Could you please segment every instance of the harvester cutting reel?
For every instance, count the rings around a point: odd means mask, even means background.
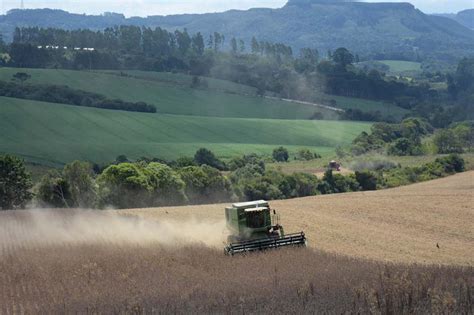
[[[231,243],[225,247],[225,253],[228,255],[233,255],[235,254],[279,248],[287,246],[294,246],[307,247],[307,240],[303,231],[299,233],[288,234],[282,237],[278,236],[274,237],[272,236],[264,238],[258,239],[235,242]]]

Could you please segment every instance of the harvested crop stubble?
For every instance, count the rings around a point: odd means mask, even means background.
[[[281,221],[287,232],[303,230],[307,234],[310,246],[325,251],[354,257],[392,262],[457,265],[474,265],[474,187],[474,172],[470,171],[441,179],[393,189],[367,192],[327,195],[280,201],[272,201],[271,205],[281,214]],[[138,215],[144,218],[186,220],[193,216],[204,220],[218,220],[222,218],[225,204],[196,206],[130,210],[123,212],[132,215]]]
[[[442,261],[444,265],[450,261],[471,266],[397,264],[351,257],[310,249],[284,249],[231,258],[223,254],[220,244],[223,234],[222,205],[139,210],[120,212],[21,211],[0,213],[0,314],[35,313],[295,313],[340,313],[429,314],[453,313],[470,314],[474,312],[472,252],[472,198],[473,180],[471,172],[436,181],[403,188],[376,192],[328,196],[276,202],[275,207],[282,209],[283,220],[291,230],[301,228],[305,223],[314,247],[351,255],[377,258],[386,256],[395,261]],[[394,248],[408,246],[399,241],[392,244],[394,237],[401,237],[406,233],[408,239],[415,240],[418,234],[420,248],[409,256],[393,252]],[[365,232],[357,229],[370,227],[374,223],[380,224],[380,239],[364,243]],[[430,237],[434,231],[441,240],[438,254],[429,256],[425,245],[433,241]],[[309,226],[332,223],[325,229],[308,229]],[[444,249],[453,256],[448,260]],[[129,215],[146,216],[147,220]],[[461,251],[453,252],[457,245]],[[403,210],[406,205],[412,210]],[[192,220],[193,215],[201,220]]]
[[[346,311],[357,313],[440,313],[444,312],[467,313],[472,312],[472,294],[469,287],[474,282],[474,271],[472,267],[440,267],[393,265],[348,258],[311,250],[299,249],[288,249],[232,258],[223,255],[221,251],[200,247],[173,249],[153,245],[141,246],[109,244],[70,245],[45,247],[41,249],[9,249],[9,254],[0,256],[0,313],[132,313],[263,313],[342,313]]]

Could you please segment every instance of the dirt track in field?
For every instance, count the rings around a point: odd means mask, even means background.
[[[437,180],[388,190],[320,196],[289,200],[275,201],[270,204],[281,214],[281,222],[285,227],[286,232],[305,231],[311,247],[325,251],[354,257],[408,263],[474,265],[474,198],[474,173],[472,171]],[[191,218],[213,222],[222,221],[224,204],[127,210],[121,214],[136,215],[147,219],[187,221]]]

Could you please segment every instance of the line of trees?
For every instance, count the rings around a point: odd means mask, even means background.
[[[116,99],[109,99],[102,95],[75,89],[65,86],[38,84],[24,84],[31,77],[27,73],[19,72],[14,75],[13,79],[22,83],[0,81],[0,96],[56,103],[73,105],[78,106],[91,107],[114,110],[120,110],[137,112],[156,113],[157,110],[155,106],[142,102],[128,102]]]
[[[13,156],[0,156],[0,210],[23,208],[34,198],[35,205],[46,207],[101,208],[127,208],[227,202],[239,200],[276,199],[284,199],[316,195],[381,189],[432,179],[464,171],[464,161],[460,156],[450,155],[419,167],[403,168],[392,166],[375,170],[361,169],[350,175],[333,174],[332,170],[328,169],[322,178],[306,173],[285,174],[280,171],[267,169],[262,157],[253,154],[234,159],[233,170],[227,176],[217,169],[206,164],[200,165],[193,159],[188,158],[173,162],[172,166],[142,159],[138,161],[115,163],[106,167],[97,175],[91,163],[78,161],[66,165],[61,171],[55,170],[48,172],[33,189],[30,175],[26,170],[23,161]]]

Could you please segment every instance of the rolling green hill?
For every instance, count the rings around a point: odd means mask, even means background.
[[[39,84],[46,84],[67,85],[72,88],[103,94],[111,98],[116,98],[133,102],[142,101],[156,105],[159,113],[183,115],[190,115],[245,118],[307,119],[311,118],[316,112],[322,113],[325,119],[337,119],[338,115],[333,111],[309,105],[257,97],[255,88],[227,81],[210,78],[200,78],[206,82],[207,88],[190,88],[193,77],[189,75],[174,73],[135,71],[80,71],[45,69],[0,68],[0,80],[9,81],[16,72],[25,72],[31,75],[31,79],[26,83]],[[392,115],[400,119],[407,111],[392,104],[383,102],[321,94],[322,99],[337,101],[336,107],[344,109],[355,108],[365,111],[379,111],[384,115]]]
[[[323,109],[313,106],[257,97],[253,95],[242,95],[237,93],[250,94],[252,88],[221,80],[207,79],[211,89],[194,89],[190,87],[192,77],[178,74],[168,74],[140,72],[131,72],[130,76],[123,76],[97,72],[43,69],[0,68],[0,80],[9,81],[16,72],[26,72],[32,76],[28,83],[37,84],[45,84],[66,85],[72,88],[101,94],[111,98],[115,98],[133,102],[142,101],[156,106],[159,113],[166,114],[226,117],[251,118],[296,119],[309,119],[317,112],[321,112],[326,119],[336,119],[337,115],[334,111]]]
[[[175,86],[177,85],[188,89],[192,84],[193,76],[181,73],[159,72],[150,71],[130,70],[119,71],[111,70],[106,71],[97,71],[97,73],[102,73],[121,76],[127,76],[131,78],[139,79],[158,82],[162,84],[166,84]],[[242,95],[255,96],[257,92],[256,88],[245,85],[223,80],[207,77],[202,77],[199,79],[205,82],[205,86],[203,88],[214,91],[218,91]]]
[[[238,118],[226,118],[137,113],[89,108],[0,97],[0,153],[9,153],[21,156],[30,161],[53,166],[57,166],[76,159],[87,160],[100,163],[110,161],[122,153],[131,158],[146,156],[173,159],[183,155],[192,155],[199,147],[208,147],[222,157],[227,157],[248,152],[269,153],[276,145],[283,145],[294,151],[305,146],[323,154],[331,154],[336,146],[349,144],[360,132],[370,129],[370,124],[353,122]]]

